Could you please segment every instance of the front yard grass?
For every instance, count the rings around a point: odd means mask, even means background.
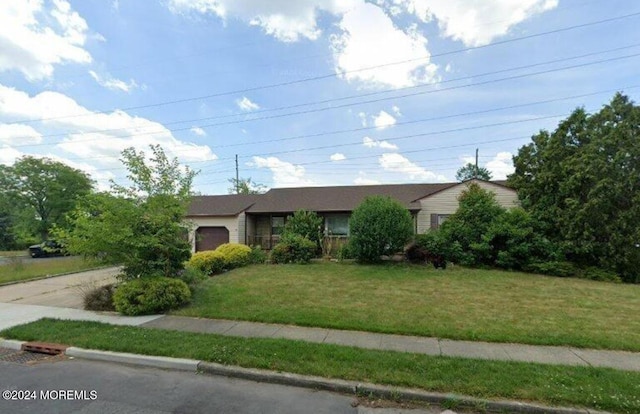
[[[538,402],[543,404],[579,406],[628,414],[640,412],[640,373],[600,368],[559,366],[515,362],[491,361],[431,356],[399,352],[367,350],[344,346],[310,343],[280,339],[240,338],[217,335],[109,325],[100,323],[45,319],[0,332],[1,337],[31,341],[45,341],[92,349],[194,359],[239,366],[289,372],[404,387],[413,387],[443,393],[454,393],[490,399],[512,399]]]
[[[97,262],[79,257],[64,257],[42,261],[30,260],[23,262],[19,257],[7,258],[8,263],[0,264],[0,284],[9,282],[22,281],[53,275],[75,272],[91,269],[100,266]]]
[[[426,267],[403,265],[370,266],[338,263],[318,263],[309,265],[258,265],[237,269],[204,282],[196,291],[190,306],[174,312],[178,315],[278,323],[468,340],[549,345],[566,345],[578,347],[640,351],[640,286],[551,277],[521,273],[453,267],[444,271]]]

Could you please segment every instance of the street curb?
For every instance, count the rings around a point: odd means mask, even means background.
[[[356,394],[358,385],[357,382],[296,374],[283,372],[278,372],[233,366],[227,366],[215,363],[201,361],[198,365],[198,371],[203,373],[212,375],[243,379],[259,382],[265,382],[321,390],[350,394]]]
[[[16,350],[21,350],[23,344],[27,341],[9,340],[0,338],[0,348],[6,348]]]
[[[288,373],[230,366],[206,362],[200,362],[198,366],[198,371],[207,374],[243,379],[252,381],[273,383],[317,390],[323,390],[368,397],[384,398],[389,400],[410,402],[417,401],[441,406],[448,404],[455,403],[456,407],[475,409],[481,408],[490,412],[502,412],[532,414],[610,414],[606,412],[583,408],[551,407],[529,403],[525,403],[514,401],[494,401],[453,394],[434,393],[416,389],[398,388],[373,384]]]
[[[76,358],[80,358],[108,362],[114,362],[124,364],[135,365],[166,369],[196,372],[200,361],[188,359],[163,357],[157,356],[150,356],[127,353],[122,353],[106,351],[90,350],[74,347],[70,347],[65,351],[65,355]]]
[[[582,408],[552,407],[529,403],[501,400],[487,400],[454,394],[435,393],[417,389],[399,388],[374,384],[289,373],[239,367],[188,359],[153,356],[69,347],[64,354],[75,358],[165,369],[186,371],[283,385],[348,394],[360,397],[383,398],[395,401],[414,402],[424,402],[432,405],[445,406],[453,404],[458,408],[481,409],[487,412],[534,414],[611,414],[607,412]],[[20,350],[24,341],[0,339],[0,347]]]

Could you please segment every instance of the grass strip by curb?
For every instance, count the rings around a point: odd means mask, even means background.
[[[421,355],[388,351],[365,350],[351,347],[277,339],[224,337],[212,334],[203,334],[110,325],[94,322],[66,321],[46,319],[5,330],[0,335],[6,338],[34,341],[56,342],[84,348],[193,359],[252,368],[264,369],[403,387],[417,388],[436,392],[462,394],[478,398],[520,400],[552,405],[577,406],[628,414],[640,412],[640,373],[601,368],[556,366],[518,362],[490,361]]]

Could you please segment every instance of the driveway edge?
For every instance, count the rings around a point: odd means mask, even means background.
[[[91,268],[87,269],[68,272],[51,275],[39,276],[34,278],[7,282],[0,283],[0,287],[8,286],[17,284],[49,279],[64,276],[80,273],[110,268],[115,266],[101,266],[99,267]]]
[[[366,383],[281,372],[231,366],[189,359],[153,356],[69,347],[65,352],[67,356],[83,359],[165,369],[178,370],[262,382],[349,394],[361,397],[373,397],[384,398],[396,401],[418,401],[440,406],[455,405],[456,407],[476,409],[480,408],[490,412],[504,412],[530,414],[610,414],[605,412],[583,408],[553,407],[514,401],[494,401],[459,395],[428,392],[423,390],[392,387]],[[21,346],[24,341],[0,340],[0,346],[14,349]]]

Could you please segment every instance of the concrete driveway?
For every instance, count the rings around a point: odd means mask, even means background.
[[[113,267],[61,276],[4,286],[0,287],[0,303],[8,303],[83,309],[83,292],[91,288],[115,282],[115,276],[119,271],[118,267]]]

